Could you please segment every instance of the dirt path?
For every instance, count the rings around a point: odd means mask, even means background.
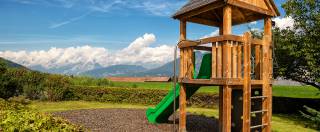
[[[53,115],[61,117],[66,119],[73,123],[81,125],[87,128],[92,131],[115,132],[122,132],[126,131],[131,132],[163,132],[172,131],[173,127],[172,120],[168,123],[163,124],[155,125],[148,123],[146,118],[144,109],[91,109],[89,110],[76,110],[60,112],[54,112]],[[187,131],[195,131],[199,132],[213,131],[217,130],[218,123],[217,119],[209,118],[203,116],[193,115],[188,114],[187,119]]]

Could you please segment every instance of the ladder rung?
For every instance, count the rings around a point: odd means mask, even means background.
[[[250,112],[252,114],[259,113],[263,113],[268,111],[266,110],[262,110],[258,111],[254,111]]]
[[[251,97],[251,99],[263,99],[268,97],[266,96],[255,96]]]
[[[262,124],[264,125],[259,125],[249,127],[252,129],[262,127],[269,125],[267,124]]]

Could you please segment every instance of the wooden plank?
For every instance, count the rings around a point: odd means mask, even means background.
[[[251,79],[250,75],[251,71],[251,63],[250,59],[251,55],[251,49],[250,45],[251,35],[248,31],[244,35],[245,42],[244,43],[244,65],[243,90],[243,119],[242,132],[250,132],[250,120],[251,102]]]
[[[254,39],[254,37],[251,41],[253,46],[254,45],[262,45],[263,44],[262,40],[258,39]]]
[[[231,111],[232,107],[231,102],[232,94],[232,90],[231,86],[227,85],[226,85],[224,86],[223,87],[223,104],[222,108],[223,106],[222,121],[223,121],[222,124],[222,132],[231,132]]]
[[[191,79],[193,79],[194,71],[194,58],[193,51],[193,47],[191,47],[187,49],[188,51],[188,56],[189,60],[187,64],[188,64],[188,68],[187,66],[188,70],[188,77]]]
[[[194,41],[190,40],[186,40],[180,41],[180,43],[178,45],[179,48],[192,47],[204,44],[212,43],[216,42],[229,41],[227,40],[231,41],[242,42],[243,40],[244,39],[240,36],[234,35],[219,35],[221,36],[210,37]]]
[[[233,78],[237,78],[237,54],[238,56],[237,51],[237,46],[236,42],[231,41],[233,42],[232,45],[232,76]]]
[[[209,10],[213,10],[220,7],[224,6],[226,4],[222,1],[219,1],[212,3],[199,8],[194,10],[192,10],[183,14],[179,15],[174,17],[174,19],[187,20],[187,19],[200,14],[206,12],[211,11]]]
[[[219,42],[217,50],[217,78],[221,78],[222,76],[222,46]]]
[[[223,85],[223,103],[222,110],[223,108],[222,119],[222,127],[221,131],[226,132],[230,132],[231,130],[231,97],[232,97],[231,93],[232,91],[231,86],[227,85]],[[230,78],[231,76],[231,49],[229,41],[224,41],[223,44],[222,48],[223,52],[222,58],[223,58],[222,64],[223,66],[223,71],[222,76],[225,78]],[[224,7],[223,12],[223,35],[228,35],[232,33],[232,11],[231,6],[228,5]]]
[[[179,131],[182,132],[186,131],[186,89],[185,85],[180,85],[180,89],[179,104],[179,108],[180,108],[179,112],[180,116],[179,121]],[[182,49],[180,49],[180,54],[181,58],[180,65],[180,77],[178,78],[183,78],[185,75],[185,67],[186,59],[187,59],[185,55],[186,53],[184,48]],[[185,40],[186,40],[186,21],[180,21],[180,41]]]
[[[222,132],[223,124],[222,126],[223,119],[222,121],[223,113],[223,87],[221,86],[219,86],[219,132]],[[218,43],[217,52],[217,77],[220,78],[222,77],[222,47],[220,42],[216,42]],[[223,35],[223,24],[221,24],[219,28],[219,35]]]
[[[178,80],[182,83],[187,84],[193,84],[210,85],[218,86],[221,85],[232,85],[236,86],[243,85],[243,81],[242,79],[234,78],[213,78],[215,79],[211,78],[213,79],[186,79]]]
[[[200,46],[196,46],[192,48],[195,50],[199,50],[212,52],[214,50],[212,49],[213,47]],[[214,48],[215,48],[215,47],[214,46]]]
[[[237,55],[238,53],[237,58],[237,66],[238,64],[237,69],[238,74],[237,72],[238,78],[242,78],[242,46],[238,44],[237,49]]]
[[[202,18],[196,17],[192,17],[188,19],[188,22],[190,22],[206,25],[211,26],[215,26],[220,25],[220,23],[215,21]]]
[[[262,104],[263,110],[268,110],[268,112],[262,115],[262,124],[268,124],[261,130],[264,132],[269,132],[271,131],[271,127],[272,105],[272,97],[270,81],[269,75],[270,73],[269,69],[271,66],[269,60],[270,62],[270,54],[271,36],[272,35],[271,30],[272,25],[271,18],[265,18],[264,23],[264,34],[262,51],[263,55],[263,59],[262,64],[263,62],[262,75],[263,85],[262,92],[263,96],[267,96],[268,98],[264,100]]]
[[[178,46],[179,48],[183,48],[197,46],[201,44],[200,41],[195,41],[187,40],[183,40],[179,42]]]
[[[262,14],[264,14],[270,16],[275,16],[277,15],[272,12],[272,11],[265,9],[261,8],[257,6],[252,5],[242,1],[234,0],[228,0],[227,3],[235,6],[241,8],[248,9],[248,10]]]
[[[185,85],[181,85],[179,99],[179,106],[180,104],[179,109],[180,114],[179,119],[179,132],[186,132],[186,103],[187,105],[186,98],[186,87]]]
[[[218,42],[214,42],[216,43],[212,43],[212,73],[211,78],[216,78],[217,76],[217,52]]]

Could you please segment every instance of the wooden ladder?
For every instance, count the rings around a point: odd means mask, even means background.
[[[251,100],[251,105],[250,116],[252,120],[250,124],[250,130],[253,131],[261,131],[266,127],[270,124],[264,123],[263,122],[263,116],[269,112],[268,108],[264,108],[263,106],[263,102],[270,98],[270,97],[262,95],[263,89],[254,89],[250,98]]]

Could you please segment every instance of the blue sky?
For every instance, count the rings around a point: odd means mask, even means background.
[[[93,69],[98,65],[105,67],[112,65],[123,64],[127,64],[142,65],[148,68],[156,67],[173,60],[173,49],[177,42],[179,34],[179,21],[171,18],[170,16],[183,5],[188,1],[186,0],[0,0],[0,57],[10,60],[28,67],[41,67],[45,69],[60,68],[70,68],[62,73],[77,73],[88,70]],[[217,28],[209,27],[196,24],[188,24],[187,31],[187,39],[196,39],[217,33]],[[292,26],[293,20],[289,18],[283,18],[284,12],[280,5],[286,0],[275,0],[282,16],[274,20],[281,26]],[[241,34],[248,30],[248,26],[258,29],[262,29],[262,21],[233,27],[233,34]]]
[[[130,0],[101,0],[103,1],[95,0],[0,0],[0,50],[14,50],[12,51],[24,50],[30,51],[35,50],[46,50],[52,47],[56,47],[63,48],[73,46],[89,45],[107,48],[111,50],[117,50],[125,47],[136,38],[146,33],[152,33],[156,35],[157,40],[153,46],[164,44],[174,45],[178,38],[178,21],[170,18],[171,14],[186,2],[186,0],[138,0],[134,1]],[[189,24],[188,38],[197,38],[209,34],[216,29],[195,24]],[[235,27],[234,33],[242,33],[247,27],[246,25]],[[280,6],[285,0],[277,0],[276,2],[283,15],[284,13]],[[259,28],[261,24],[251,26]]]

